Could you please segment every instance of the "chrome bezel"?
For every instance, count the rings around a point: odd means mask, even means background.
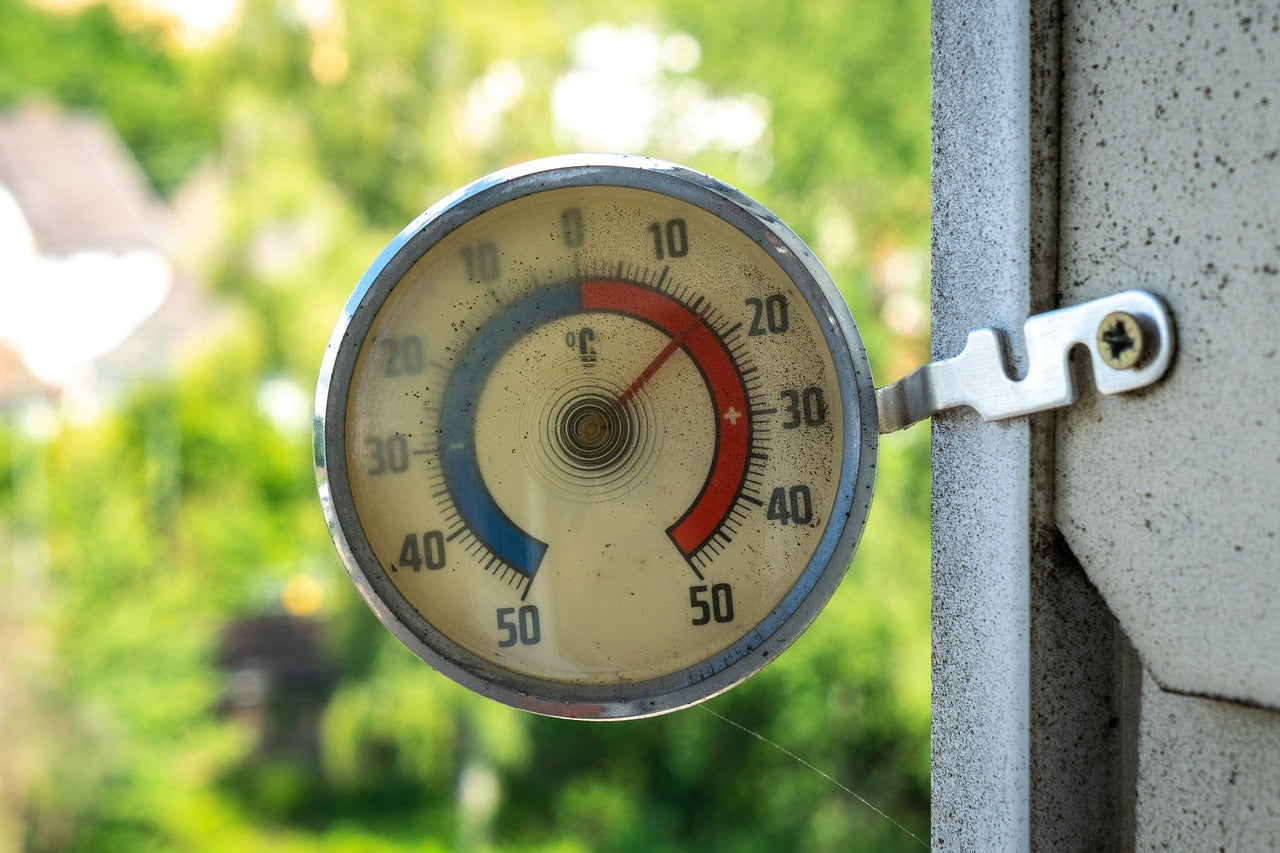
[[[339,317],[321,366],[315,404],[313,448],[320,499],[333,542],[356,587],[378,618],[403,644],[438,671],[471,690],[517,708],[550,716],[585,719],[637,718],[677,710],[723,692],[761,669],[795,640],[827,602],[846,571],[863,530],[871,501],[878,443],[875,391],[861,338],[835,283],[805,244],[768,210],[737,190],[702,173],[647,157],[591,154],[547,158],[500,171],[472,183],[429,208],[390,242],[362,277]],[[836,368],[845,426],[844,457],[836,503],[819,545],[799,579],[773,612],[738,641],[696,665],[663,677],[608,684],[579,684],[537,678],[498,667],[453,642],[419,614],[398,591],[377,560],[356,514],[346,467],[346,409],[352,374],[362,343],[381,305],[409,268],[447,234],[470,219],[501,204],[546,190],[597,184],[654,191],[700,207],[736,227],[762,248],[792,279],[820,322]]]

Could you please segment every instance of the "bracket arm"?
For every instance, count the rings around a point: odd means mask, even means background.
[[[898,381],[876,390],[880,434],[897,431],[943,410],[964,406],[971,407],[987,422],[1068,406],[1077,399],[1069,365],[1069,352],[1077,344],[1089,349],[1095,382],[1102,394],[1118,394],[1147,386],[1159,380],[1170,366],[1175,346],[1174,327],[1169,310],[1159,298],[1144,290],[1132,290],[1030,317],[1023,326],[1028,368],[1024,378],[1011,379],[1003,352],[1003,337],[1000,330],[989,328],[972,331],[961,354],[922,366]]]

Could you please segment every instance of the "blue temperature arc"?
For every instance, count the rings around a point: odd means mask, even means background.
[[[500,359],[513,344],[536,327],[584,310],[578,282],[566,282],[544,288],[505,306],[487,320],[469,340],[457,358],[457,366],[448,378],[441,402],[440,453],[444,479],[458,512],[474,534],[494,555],[521,574],[532,579],[547,548],[546,544],[522,531],[501,511],[485,484],[480,470],[474,441],[479,398],[490,374]]]

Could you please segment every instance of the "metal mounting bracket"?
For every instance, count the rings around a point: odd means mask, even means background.
[[[1014,381],[1007,371],[1001,331],[988,328],[970,332],[964,351],[954,357],[926,365],[876,392],[880,434],[897,431],[946,409],[969,405],[986,421],[999,420],[1070,405],[1077,398],[1069,366],[1069,351],[1079,344],[1089,349],[1095,382],[1102,394],[1118,394],[1151,385],[1164,375],[1171,362],[1175,346],[1173,322],[1166,306],[1158,297],[1146,291],[1133,290],[1029,317],[1023,327],[1028,366],[1026,377]]]

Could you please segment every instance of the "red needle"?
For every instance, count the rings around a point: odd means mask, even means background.
[[[702,320],[711,308],[707,305],[682,329],[672,338],[618,398],[617,403],[619,407],[625,405],[652,377],[675,351],[680,348],[687,337]]]

